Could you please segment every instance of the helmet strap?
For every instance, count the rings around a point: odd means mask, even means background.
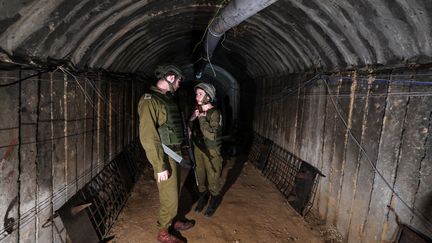
[[[202,99],[202,101],[201,101],[203,105],[205,105],[209,103],[210,103],[210,98],[207,93],[206,93]]]
[[[174,85],[172,83],[168,82],[170,91],[173,95],[175,92]]]

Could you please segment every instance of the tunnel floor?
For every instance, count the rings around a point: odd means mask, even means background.
[[[225,188],[226,192],[220,206],[211,218],[204,217],[202,213],[198,214],[193,211],[196,199],[189,190],[191,178],[186,171],[182,171],[182,181],[183,186],[181,198],[181,207],[180,212],[184,212],[186,218],[195,220],[196,224],[194,228],[182,233],[188,242],[229,242],[233,243],[252,242],[329,242],[322,237],[322,233],[299,216],[275,187],[266,179],[259,172],[253,165],[247,162],[239,162],[238,158],[228,160],[223,172],[223,178],[225,178]],[[159,204],[155,182],[152,178],[150,172],[146,171],[136,184],[127,203],[119,216],[110,233],[115,238],[111,241],[121,243],[126,242],[130,243],[155,242],[157,233],[156,224],[157,212]]]

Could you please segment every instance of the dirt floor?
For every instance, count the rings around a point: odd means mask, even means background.
[[[243,243],[258,242],[262,243],[291,242],[337,242],[325,240],[325,231],[315,225],[310,225],[292,209],[280,192],[250,163],[232,159],[228,161],[224,169],[223,176],[226,180],[224,189],[226,193],[220,206],[214,215],[208,219],[201,214],[196,214],[193,210],[196,200],[195,192],[191,190],[193,178],[184,173],[184,183],[181,198],[182,207],[180,211],[184,213],[188,219],[192,219],[196,221],[195,227],[181,234],[191,243],[199,242],[214,243]],[[138,182],[132,192],[131,196],[110,233],[116,237],[111,242],[124,243],[135,243],[156,242],[157,230],[155,226],[159,201],[155,182],[151,177],[150,173],[146,173]]]

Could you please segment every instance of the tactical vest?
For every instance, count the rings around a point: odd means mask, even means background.
[[[204,143],[205,147],[209,149],[215,149],[220,148],[222,141],[221,137],[222,135],[222,126],[221,126],[217,129],[216,133],[211,134],[206,131],[198,130],[200,131],[196,133],[196,136],[194,140],[198,145],[198,147],[200,143]],[[216,109],[212,109],[206,112],[208,113],[206,117],[207,120],[207,117],[211,117],[212,113],[217,110]],[[207,137],[210,136],[215,136],[215,140],[211,140]],[[196,123],[199,123],[198,119],[197,119]]]
[[[158,127],[158,132],[162,143],[166,145],[176,145],[181,144],[183,137],[181,116],[177,105],[174,100],[170,97],[157,92],[152,92],[152,95],[156,98],[165,106],[167,118],[166,122]]]

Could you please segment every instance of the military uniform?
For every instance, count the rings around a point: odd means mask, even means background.
[[[223,160],[220,153],[221,145],[222,120],[220,110],[213,108],[206,112],[206,116],[202,116],[195,120],[193,126],[193,133],[194,151],[196,163],[196,172],[199,186],[198,187],[200,193],[206,192],[206,178],[208,183],[208,188],[212,196],[217,196],[220,194],[222,186],[221,176],[222,164]]]
[[[172,96],[161,93],[156,87],[152,86],[149,93],[144,94],[141,98],[138,105],[138,111],[140,120],[139,129],[139,135],[141,143],[146,153],[146,155],[153,168],[155,178],[157,178],[157,174],[166,170],[170,171],[170,176],[168,180],[157,183],[159,192],[160,206],[158,217],[157,225],[159,229],[168,228],[177,214],[179,191],[179,179],[177,163],[170,158],[163,152],[162,143],[170,147],[177,152],[181,151],[180,144],[183,138],[182,131],[182,126],[180,114],[178,107]]]

